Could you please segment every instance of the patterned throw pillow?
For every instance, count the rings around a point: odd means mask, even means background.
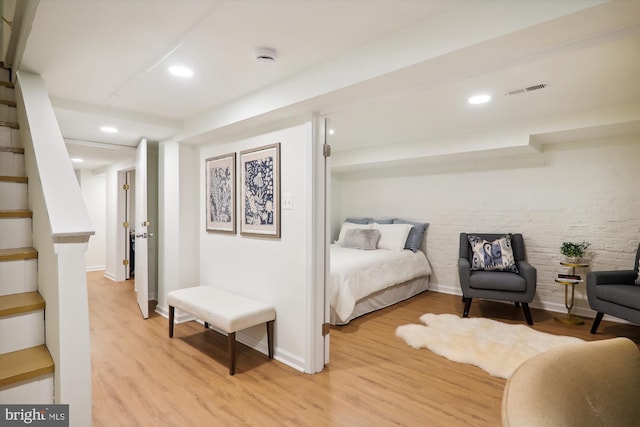
[[[507,234],[491,242],[485,240],[478,236],[467,235],[472,250],[473,256],[471,264],[471,270],[498,271],[503,271],[517,273],[519,272],[515,264],[515,260],[511,243],[511,235]]]

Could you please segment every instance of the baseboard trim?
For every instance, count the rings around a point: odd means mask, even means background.
[[[112,281],[117,281],[115,275],[109,272],[105,272],[104,277]]]
[[[534,308],[556,313],[566,314],[567,310],[564,304],[549,302],[534,302],[529,304],[530,308]],[[595,318],[596,312],[587,307],[574,307],[572,310],[572,314],[586,319],[591,319]],[[462,296],[462,294],[459,288],[444,286],[445,287],[429,288],[429,291]],[[624,324],[636,324],[625,320],[607,315],[605,315],[603,319],[607,321]],[[510,304],[509,302],[497,300],[493,300],[496,302]]]

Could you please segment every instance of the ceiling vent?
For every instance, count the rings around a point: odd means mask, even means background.
[[[505,93],[505,96],[510,96],[533,91],[543,89],[547,87],[549,85],[542,83],[534,85],[528,87],[511,90]]]

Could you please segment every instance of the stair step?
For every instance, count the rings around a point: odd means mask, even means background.
[[[28,259],[37,258],[38,256],[37,251],[33,248],[12,248],[10,249],[0,249],[0,261],[11,261]]]
[[[0,176],[0,182],[4,181],[5,182],[25,183],[28,183],[28,177],[20,176]]]
[[[32,218],[33,214],[32,215],[32,211],[28,210],[0,210],[0,218]]]
[[[8,316],[22,313],[26,313],[38,310],[43,310],[45,307],[45,302],[41,295],[37,292],[28,292],[24,293],[2,296],[0,296],[0,317]]]
[[[12,89],[14,89],[14,83],[13,83],[6,81],[0,81],[0,86],[3,86]]]
[[[0,152],[9,152],[17,154],[24,154],[24,148],[20,147],[0,146]]]
[[[0,105],[6,105],[10,107],[17,107],[17,103],[15,101],[3,99],[0,99]]]
[[[35,347],[4,354],[0,354],[0,387],[5,386],[33,378],[50,373],[54,372],[54,362],[45,344]]]
[[[16,129],[19,129],[19,124],[14,122],[2,121],[0,121],[0,126]]]

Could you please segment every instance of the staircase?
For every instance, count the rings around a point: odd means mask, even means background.
[[[14,90],[9,69],[0,63],[0,404],[52,404],[54,400],[53,361],[45,344],[45,301],[38,292],[37,275],[37,251],[32,247],[32,217],[28,201],[28,180],[25,174],[24,150],[20,143]]]

